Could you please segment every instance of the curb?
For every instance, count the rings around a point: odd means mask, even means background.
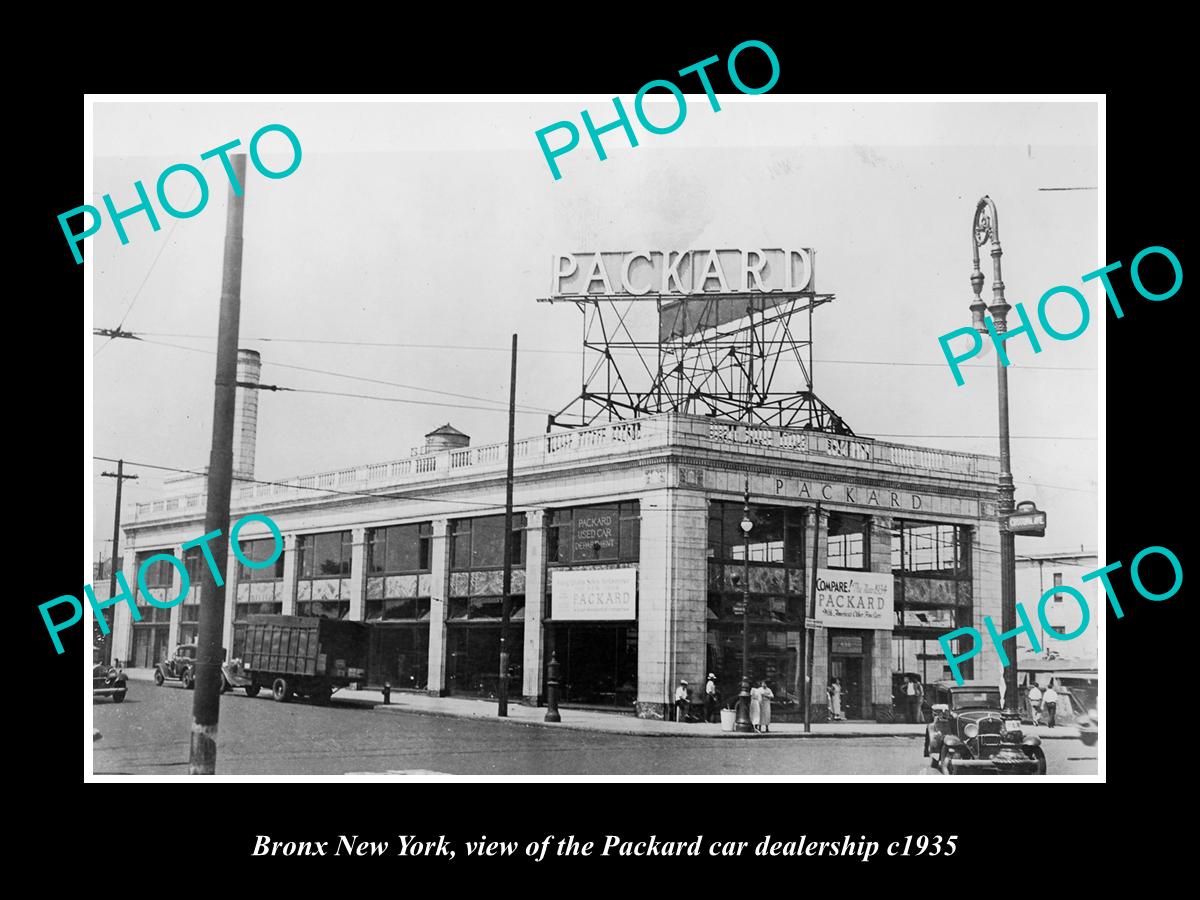
[[[557,723],[550,723],[534,719],[490,716],[466,716],[444,711],[408,708],[403,706],[378,704],[373,707],[374,712],[415,715],[503,723],[513,725],[606,734],[616,734],[643,737],[659,737],[683,739],[814,739],[879,738],[898,737],[916,740],[924,738],[924,733],[847,731],[843,732],[774,732],[747,734],[732,732],[663,732],[623,727],[598,728],[588,724],[565,721]],[[1046,736],[1041,739],[1077,739],[1078,735],[1065,734]]]

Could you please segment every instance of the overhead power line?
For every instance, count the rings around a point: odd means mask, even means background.
[[[337,346],[389,348],[419,350],[443,350],[509,353],[508,347],[452,344],[433,344],[277,337],[241,337],[242,341],[315,344]],[[939,362],[894,361],[816,358],[814,362],[830,364],[913,367],[946,369],[947,364]],[[1078,366],[1050,366],[1015,364],[1011,368],[1023,370],[1054,371],[1096,371],[1098,367]],[[148,337],[167,337],[202,340],[215,340],[215,336],[189,333],[172,333],[143,331],[138,334]],[[521,353],[531,353],[578,356],[581,351],[576,349],[523,348]],[[967,363],[960,368],[995,368],[993,363]]]

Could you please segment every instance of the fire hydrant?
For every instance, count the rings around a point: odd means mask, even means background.
[[[390,704],[391,687],[390,682],[385,682],[382,690],[383,702],[385,705]]]

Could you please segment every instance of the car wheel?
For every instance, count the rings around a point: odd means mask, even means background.
[[[256,684],[245,685],[245,692],[247,696],[252,698],[257,696],[260,690],[260,686]]]
[[[948,776],[953,774],[950,763],[954,755],[946,747],[942,747],[938,763],[938,767],[942,774]]]
[[[181,676],[181,681],[184,688],[189,690],[194,688],[194,675],[191,669],[185,669]]]
[[[1025,754],[1037,763],[1036,775],[1047,775],[1047,764],[1044,753],[1040,747],[1030,747],[1025,749]]]
[[[123,702],[126,696],[126,691],[123,690],[113,694],[112,698],[115,703],[119,703]]]
[[[154,676],[154,683],[158,686],[162,686],[165,680],[162,671],[156,668]]]
[[[232,689],[228,681],[222,672],[220,691],[221,695],[222,694],[226,693]]]
[[[274,700],[281,702],[288,702],[292,697],[292,691],[286,680],[282,678],[276,678],[273,683],[272,692]]]

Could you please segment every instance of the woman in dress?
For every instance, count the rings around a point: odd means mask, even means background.
[[[774,695],[764,679],[760,684],[759,702],[760,706],[760,731],[765,733],[769,731],[769,727],[771,715],[771,702],[774,698]]]
[[[843,719],[841,707],[841,695],[842,691],[840,683],[840,678],[835,677],[832,681],[830,687],[832,717],[835,721],[839,721]]]
[[[762,696],[762,691],[760,687],[756,685],[750,689],[749,713],[752,725],[756,732],[760,731]]]

